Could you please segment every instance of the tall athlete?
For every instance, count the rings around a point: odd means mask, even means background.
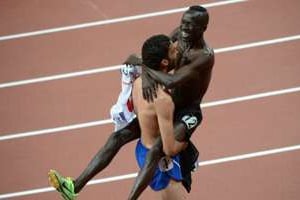
[[[200,123],[202,119],[200,104],[208,88],[211,78],[212,71],[214,63],[214,54],[213,49],[208,46],[204,39],[204,32],[206,31],[209,19],[209,15],[206,9],[200,6],[191,6],[183,15],[180,26],[173,34],[174,38],[178,41],[179,49],[181,57],[178,66],[175,70],[174,74],[168,74],[145,67],[144,66],[142,75],[143,85],[143,93],[145,98],[149,101],[153,101],[156,95],[157,83],[164,85],[167,89],[173,89],[171,94],[175,105],[175,132],[177,140],[182,141],[182,140],[189,141],[191,135]],[[148,153],[146,164],[143,169],[139,174],[131,193],[128,199],[136,199],[145,188],[146,184],[153,173],[153,169],[161,154],[161,148],[152,148]],[[189,192],[191,188],[191,176],[190,171],[195,160],[196,152],[190,142],[188,148],[181,153],[181,162],[184,179],[183,184]],[[156,142],[157,147],[161,147],[161,139]]]

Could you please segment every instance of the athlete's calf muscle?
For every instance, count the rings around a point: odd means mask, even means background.
[[[140,130],[137,118],[132,121],[126,127],[122,129],[112,133],[105,144],[97,153],[85,169],[81,174],[74,182],[75,187],[75,191],[76,193],[80,192],[82,188],[86,185],[86,183],[90,180],[98,173],[108,166],[112,160],[121,148],[123,146],[129,142],[130,142],[140,137]]]

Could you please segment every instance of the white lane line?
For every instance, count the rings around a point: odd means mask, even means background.
[[[216,101],[204,103],[201,104],[202,109],[203,108],[216,106],[239,102],[252,100],[262,98],[273,96],[286,94],[291,93],[300,92],[300,87],[292,87],[294,88],[290,88],[279,90],[273,91],[261,93],[240,97],[233,98]]]
[[[207,166],[212,165],[241,160],[248,159],[265,156],[282,153],[300,150],[300,145],[293,145],[295,146],[290,146],[279,148],[262,151],[239,155],[210,160],[199,162],[198,166]],[[5,199],[23,196],[38,194],[48,192],[54,191],[54,189],[50,187],[46,187],[44,188],[34,189],[17,192],[12,193],[0,194],[0,199]],[[106,178],[92,180],[86,185],[91,185],[100,184],[117,181],[120,181],[128,179],[132,179],[136,177],[138,173],[130,173],[132,174],[127,174],[123,175],[110,177]]]
[[[84,128],[103,125],[107,124],[112,123],[112,120],[110,119],[104,119],[106,120],[101,120],[88,122],[84,123],[77,124],[64,126],[60,127],[45,129],[27,132],[12,134],[1,136],[0,137],[0,141],[15,139],[20,138],[35,136],[40,135],[44,135],[58,132],[67,131]]]
[[[268,40],[257,42],[246,44],[239,45],[230,47],[222,48],[218,49],[215,51],[216,53],[227,52],[238,50],[249,48],[251,48],[255,47],[268,45],[272,44],[285,42],[290,41],[296,40],[300,39],[300,35],[295,35],[293,36],[280,38],[269,40]]]
[[[62,79],[68,78],[72,78],[80,76],[90,75],[93,74],[106,72],[120,69],[121,65],[117,65],[113,66],[103,67],[93,69],[74,72],[62,74],[48,76],[36,78],[17,81],[8,82],[4,83],[0,83],[0,89],[3,88],[15,87],[18,86],[30,84],[43,82]],[[279,38],[268,40],[255,42],[251,43],[228,47],[216,49],[214,53],[220,53],[227,52],[244,49],[274,44],[291,41],[298,40],[300,39],[300,35],[293,35],[295,36],[290,36]]]
[[[0,84],[0,89],[3,88],[13,87],[18,86],[30,84],[43,82],[56,80],[68,78],[72,78],[80,76],[90,75],[98,73],[100,73],[117,70],[120,69],[121,65],[114,65],[116,66],[112,66],[97,68],[89,70],[80,71],[62,74],[48,76],[30,79],[3,83]]]
[[[83,123],[65,126],[61,127],[53,128],[46,129],[33,131],[20,133],[10,134],[2,136],[0,136],[0,141],[15,139],[34,136],[41,135],[50,134],[59,132],[72,130],[77,129],[103,125],[107,124],[112,123],[112,120],[108,119],[104,119],[106,120],[102,120]],[[300,86],[296,87],[279,90],[268,92],[260,93],[252,95],[245,96],[227,99],[216,101],[204,103],[203,102],[200,107],[205,108],[217,106],[233,103],[252,100],[262,98],[273,96],[286,94],[291,93],[300,92]]]
[[[147,18],[161,16],[166,15],[183,12],[189,8],[187,7],[182,7],[184,8],[180,8],[168,10],[157,12],[148,13],[144,14],[131,16],[112,19],[106,20],[97,21],[86,23],[61,27],[54,28],[35,31],[29,32],[10,35],[0,36],[0,41],[10,40],[15,39],[35,36],[60,32],[86,28],[97,26],[105,25],[123,22],[142,19]],[[228,0],[226,1],[217,2],[205,4],[201,5],[206,8],[220,6],[237,3],[244,2],[248,0]]]

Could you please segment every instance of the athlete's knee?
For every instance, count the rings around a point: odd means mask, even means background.
[[[124,145],[123,143],[124,143],[123,141],[125,136],[121,134],[123,132],[117,131],[115,132],[113,132],[110,136],[107,143],[107,146],[112,148],[116,147],[114,148],[120,147]]]
[[[137,119],[136,117],[133,121],[128,124],[125,128],[121,129],[116,132],[115,137],[123,144],[125,144],[134,140],[140,137],[140,127]]]
[[[175,138],[177,141],[181,142],[185,141],[185,140],[187,136],[187,128],[185,124],[181,121],[182,122],[178,122],[176,123],[174,128]]]
[[[135,139],[137,139],[139,137],[139,133],[136,132],[129,129],[124,128],[124,129],[119,130],[112,133],[108,140],[108,144],[111,144],[109,145],[120,147]]]

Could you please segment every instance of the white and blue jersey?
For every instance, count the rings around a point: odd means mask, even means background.
[[[115,130],[117,130],[121,129],[131,122],[136,116],[133,109],[133,104],[131,96],[132,92],[133,84],[134,80],[140,76],[141,72],[141,66],[125,65],[125,64],[121,66],[121,91],[118,97],[116,104],[114,104],[111,108],[110,112],[111,118],[113,121],[115,125]]]

